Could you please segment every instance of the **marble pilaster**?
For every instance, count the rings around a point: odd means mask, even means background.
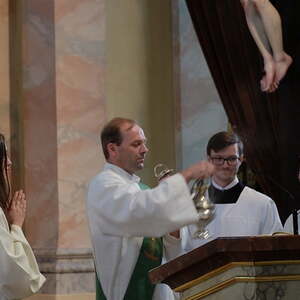
[[[26,234],[35,252],[42,271],[48,279],[40,294],[47,295],[92,295],[94,291],[94,270],[85,210],[85,198],[88,181],[98,171],[103,159],[99,154],[99,129],[105,120],[104,93],[104,58],[105,0],[87,0],[83,1],[71,0],[29,0],[27,1],[12,1],[10,9],[12,15],[11,34],[15,46],[18,42],[21,46],[12,53],[19,64],[13,73],[13,81],[16,85],[15,117],[17,132],[17,140],[14,146],[16,159],[20,172],[16,181],[25,189],[28,201],[28,212],[25,228]]]
[[[104,93],[104,73],[105,15],[105,1],[101,0],[71,1],[67,0],[56,0],[55,5],[55,18],[56,70],[56,93],[58,153],[58,182],[59,204],[60,223],[58,248],[86,248],[91,246],[85,216],[85,207],[84,203],[88,181],[99,169],[101,162],[99,143],[99,130],[105,120]],[[78,237],[81,238],[78,244]]]

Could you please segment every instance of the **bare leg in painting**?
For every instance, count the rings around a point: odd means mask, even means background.
[[[269,0],[240,0],[245,12],[247,23],[251,34],[264,60],[264,68],[265,74],[260,82],[261,87],[261,91],[272,92],[276,90],[281,80],[285,75],[292,62],[292,59],[283,49],[281,21],[279,14]]]

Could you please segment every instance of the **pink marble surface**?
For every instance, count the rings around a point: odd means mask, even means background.
[[[98,142],[99,129],[105,120],[104,87],[105,5],[105,0],[93,0],[79,1],[71,0],[39,1],[29,0],[24,8],[23,40],[24,46],[22,57],[23,69],[23,97],[24,101],[22,113],[24,128],[24,182],[28,200],[28,217],[26,223],[26,233],[34,248],[90,248],[90,242],[85,213],[85,200],[88,181],[99,169],[104,160],[100,154]]]
[[[63,248],[74,247],[88,247],[90,242],[85,215],[85,201],[87,185],[90,178],[98,171],[101,164],[99,147],[97,143],[100,128],[105,120],[104,93],[104,75],[105,67],[104,63],[105,25],[105,1],[93,0],[78,1],[57,0],[55,4],[56,60],[56,88],[58,140],[58,180],[59,202],[59,235],[58,246]]]
[[[28,202],[27,217],[25,225],[26,234],[32,245],[36,247],[56,247],[57,243],[58,221],[57,153],[56,147],[57,143],[57,137],[55,91],[55,61],[53,21],[53,3],[49,2],[45,3],[46,8],[38,1],[28,0],[23,12],[22,35],[23,47],[21,55],[22,71],[22,100],[18,103],[21,114],[19,117],[21,121],[22,135],[17,137],[19,141],[19,154],[22,158],[22,173],[24,187]]]

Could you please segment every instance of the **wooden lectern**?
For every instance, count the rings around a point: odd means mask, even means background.
[[[300,299],[300,236],[286,235],[280,235],[276,236],[238,237],[218,238],[153,270],[149,272],[150,280],[154,283],[166,283],[175,291],[180,293],[180,299],[189,300],[203,299],[208,300],[293,300]]]

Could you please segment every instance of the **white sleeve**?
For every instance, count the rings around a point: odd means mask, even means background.
[[[292,233],[292,234],[294,233],[293,218],[293,214],[290,214],[290,215],[285,222],[284,227],[284,232]],[[298,216],[298,225],[299,223],[299,214]]]
[[[183,254],[184,254],[182,247],[182,240],[180,235],[180,238],[176,238],[170,235],[171,234],[167,234],[163,237],[164,247],[164,257],[165,261],[164,262],[174,259],[179,256]]]
[[[10,233],[4,225],[6,220],[3,221],[4,215],[0,215],[0,271],[0,296],[3,295],[9,299],[20,299],[31,295],[39,290],[45,280],[44,276],[40,272],[35,258],[31,248],[23,234],[22,229],[18,226],[12,225]]]
[[[265,216],[264,220],[263,227],[261,234],[272,234],[275,232],[282,232],[283,230],[283,228],[278,212],[275,202],[270,198],[268,198],[268,202],[267,203]]]
[[[193,250],[190,239],[191,239],[191,235],[190,235],[188,226],[184,226],[186,227],[181,228],[180,233],[182,241],[181,244],[182,249],[183,253],[184,254],[192,250]]]
[[[96,227],[101,230],[103,234],[122,236],[162,236],[167,233],[174,231],[187,224],[197,222],[197,213],[195,208],[186,183],[182,175],[177,174],[163,181],[156,188],[142,191],[138,188],[136,183],[129,184],[125,183],[118,176],[110,177],[103,174],[91,183],[88,194],[87,207],[91,231]]]

